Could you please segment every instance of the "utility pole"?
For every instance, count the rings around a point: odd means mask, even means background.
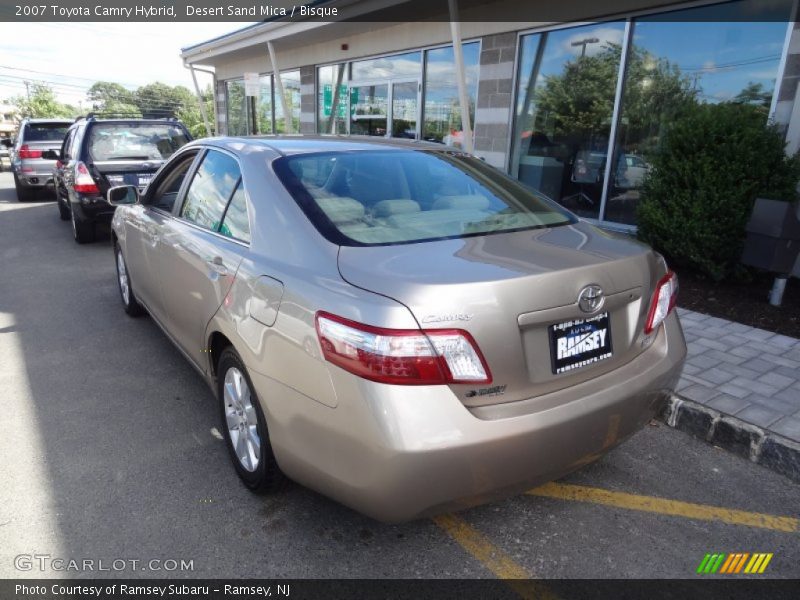
[[[25,80],[24,83],[26,89],[27,103],[25,114],[22,116],[32,117],[30,101],[31,101],[29,85],[30,86],[29,81]]]

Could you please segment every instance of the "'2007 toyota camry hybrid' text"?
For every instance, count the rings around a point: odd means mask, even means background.
[[[112,187],[107,198],[116,208],[112,231],[121,299],[128,315],[148,312],[217,393],[225,438],[238,475],[252,491],[270,492],[285,476],[379,520],[401,521],[506,496],[561,476],[596,459],[647,423],[663,406],[679,376],[687,348],[675,310],[677,280],[661,256],[639,242],[595,228],[474,157],[437,144],[327,138],[208,138],[185,145],[170,158],[141,195],[135,186]]]

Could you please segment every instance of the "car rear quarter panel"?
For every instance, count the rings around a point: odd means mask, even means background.
[[[250,201],[252,241],[237,272],[235,280],[222,305],[206,327],[206,341],[216,332],[222,333],[232,342],[249,370],[285,384],[317,403],[329,407],[337,406],[338,400],[330,379],[328,363],[323,360],[315,326],[316,311],[323,310],[357,321],[401,328],[416,328],[416,322],[407,308],[391,299],[358,288],[343,281],[337,267],[338,247],[323,238],[272,173],[269,163],[271,157],[262,152],[242,155],[241,161],[246,189]],[[275,299],[259,298],[259,288],[267,277],[282,288],[277,308],[277,317],[271,325],[259,316],[259,308]],[[213,381],[214,369],[212,354],[208,352],[209,359],[205,369]],[[265,413],[270,411],[270,399],[261,397]]]

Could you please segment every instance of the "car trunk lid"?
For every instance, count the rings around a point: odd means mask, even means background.
[[[95,161],[88,166],[91,173],[96,182],[101,193],[105,195],[106,191],[111,187],[125,185],[136,185],[141,192],[149,183],[164,161],[156,160],[143,161],[138,160],[121,160]]]
[[[644,349],[643,326],[659,270],[658,257],[645,246],[633,240],[604,232],[584,223],[557,227],[412,244],[366,247],[340,247],[339,267],[342,277],[351,284],[392,298],[407,306],[423,329],[456,328],[467,330],[476,341],[492,372],[491,385],[452,385],[452,389],[468,407],[534,398],[575,384],[614,369],[634,358]],[[598,286],[604,295],[603,307],[591,313],[582,311],[577,298],[586,286]],[[558,372],[553,353],[557,353],[559,342],[550,336],[570,336],[570,340],[561,342],[561,363],[584,363]],[[611,350],[593,353],[601,358],[595,360],[589,347],[602,339],[608,338]],[[600,315],[607,315],[587,324],[580,323]]]

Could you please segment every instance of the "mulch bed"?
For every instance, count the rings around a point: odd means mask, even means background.
[[[800,280],[796,278],[789,278],[783,298],[782,306],[774,307],[769,304],[768,297],[774,278],[771,274],[758,274],[751,282],[728,282],[716,283],[687,271],[678,271],[679,282],[678,306],[684,308],[800,339]]]

